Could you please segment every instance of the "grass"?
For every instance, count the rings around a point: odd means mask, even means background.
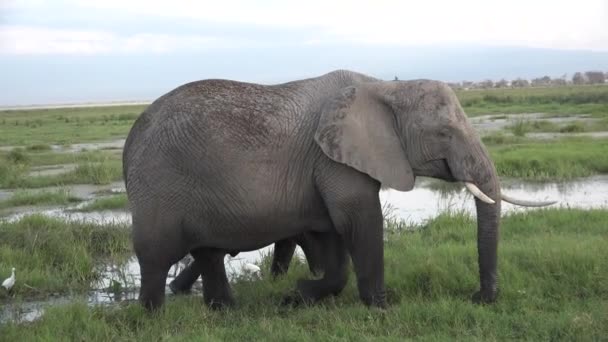
[[[71,153],[71,152],[66,153],[54,152],[30,153],[26,153],[25,155],[27,159],[27,164],[31,166],[42,166],[66,164],[75,164],[85,162],[101,162],[105,160],[117,161],[121,161],[121,153],[110,151],[86,151],[84,152]],[[117,152],[122,152],[121,150]]]
[[[601,85],[591,86],[572,86],[537,88],[510,88],[465,90],[457,91],[458,97],[466,113],[470,116],[486,114],[507,114],[532,113],[536,112],[556,114],[591,114],[596,117],[608,117],[608,87]]]
[[[50,144],[65,144],[103,140],[126,136],[134,121],[146,106],[142,105],[131,105],[125,106],[91,107],[0,111],[0,145],[13,145],[46,146]]]
[[[118,181],[122,179],[122,164],[120,156],[107,152],[97,152],[93,153],[83,153],[82,155],[70,156],[66,154],[62,155],[55,155],[49,154],[48,159],[54,162],[59,161],[71,161],[77,165],[74,170],[59,175],[38,176],[32,177],[28,176],[29,162],[16,162],[8,158],[4,159],[8,162],[0,164],[0,188],[38,188],[50,186],[60,186],[70,184],[108,184],[114,181]],[[33,160],[34,157],[26,156],[26,160]]]
[[[598,121],[586,121],[578,120],[570,122],[566,124],[559,124],[545,120],[526,120],[520,119],[514,120],[513,124],[507,127],[515,136],[523,137],[530,132],[541,132],[564,133],[596,132],[601,131],[608,131],[608,118],[605,118]]]
[[[97,199],[90,203],[78,209],[78,211],[85,212],[97,211],[110,210],[118,210],[116,209],[124,210],[128,210],[128,200],[126,194],[118,194],[120,195],[115,195]]]
[[[68,190],[62,189],[55,191],[47,191],[35,192],[24,190],[20,190],[14,193],[8,200],[0,201],[0,209],[19,206],[44,205],[66,205],[72,203],[81,202],[79,198],[72,196]]]
[[[509,127],[513,133],[516,137],[522,137],[526,135],[526,133],[530,131],[530,130],[529,126],[525,120],[516,120],[514,124],[513,124]]]
[[[51,150],[51,146],[47,144],[33,144],[35,145],[30,145],[25,148],[29,151],[47,151]]]
[[[53,293],[69,293],[73,291],[87,291],[91,282],[99,277],[94,267],[96,263],[105,258],[115,259],[128,256],[131,252],[129,235],[130,231],[126,226],[118,225],[99,226],[94,224],[72,223],[39,215],[32,215],[15,222],[0,222],[0,275],[10,273],[11,266],[16,268],[18,283],[13,289],[12,294],[18,297],[43,297]],[[0,291],[0,298],[6,299],[7,295],[6,291]]]
[[[366,308],[360,303],[352,275],[346,288],[340,296],[328,299],[318,305],[293,309],[281,308],[278,304],[282,296],[293,288],[295,280],[307,274],[304,265],[295,265],[286,276],[275,281],[266,278],[256,282],[240,281],[233,286],[238,306],[226,312],[214,312],[207,309],[199,296],[170,296],[163,311],[149,315],[137,303],[90,308],[82,302],[49,308],[41,320],[27,324],[8,323],[1,328],[1,336],[7,340],[54,340],[58,339],[95,341],[184,340],[447,340],[601,340],[608,336],[608,251],[605,247],[608,237],[605,227],[608,217],[608,211],[590,210],[551,209],[508,215],[503,221],[499,254],[499,271],[501,293],[497,304],[483,306],[471,304],[469,297],[478,287],[476,236],[473,218],[459,214],[442,215],[414,231],[395,232],[385,244],[385,271],[387,286],[390,290],[390,308],[385,311]],[[2,257],[1,274],[7,274],[10,266]],[[66,257],[61,263],[70,263],[71,257]],[[22,235],[31,239],[33,235],[29,232]]]
[[[520,143],[516,143],[505,145],[493,145],[491,140],[486,140],[493,161],[500,176],[505,176],[530,180],[565,180],[575,178],[608,173],[608,139],[572,138],[546,142],[524,140]]]

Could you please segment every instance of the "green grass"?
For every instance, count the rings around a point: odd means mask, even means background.
[[[511,131],[516,136],[522,137],[531,132],[541,132],[564,133],[596,132],[601,131],[608,131],[608,118],[605,118],[598,121],[586,121],[578,120],[570,122],[566,124],[558,124],[550,121],[542,120],[522,120],[524,119],[515,120],[507,129]]]
[[[547,142],[524,140],[520,143],[514,143],[506,145],[493,145],[491,140],[487,140],[489,150],[492,159],[500,176],[504,176],[532,180],[562,180],[608,173],[608,139],[572,138]]]
[[[486,146],[501,145],[505,145],[520,144],[523,142],[535,142],[525,138],[512,135],[508,135],[501,131],[497,132],[491,134],[485,135],[481,137],[482,141]]]
[[[67,153],[59,152],[24,153],[28,165],[33,166],[41,166],[65,164],[75,164],[83,162],[101,162],[105,160],[120,161],[122,160],[121,150],[117,151],[111,151],[102,150],[98,151],[89,151],[73,153],[68,151]],[[8,153],[8,154],[13,153],[14,150]],[[0,156],[4,155],[0,152]]]
[[[600,85],[592,86],[573,86],[538,88],[510,88],[467,90],[456,91],[465,112],[470,116],[486,114],[517,113],[532,113],[536,112],[556,114],[591,114],[596,117],[608,117],[608,87]]]
[[[43,297],[51,293],[69,293],[73,291],[87,291],[91,282],[99,277],[94,267],[96,263],[106,258],[115,259],[126,258],[131,252],[129,235],[130,231],[126,226],[118,225],[99,226],[94,224],[72,223],[39,215],[32,215],[13,223],[0,221],[0,275],[9,274],[11,266],[16,268],[17,285],[13,288],[12,294],[22,298]],[[8,294],[4,291],[0,291],[0,298],[6,300]]]
[[[118,194],[120,195],[115,195],[97,199],[90,203],[78,209],[78,211],[85,212],[120,209],[121,210],[128,210],[128,200],[126,194]]]
[[[81,202],[79,198],[72,196],[68,190],[47,191],[35,192],[24,190],[19,190],[12,195],[8,200],[0,201],[0,209],[19,206],[44,205],[66,205],[72,203]]]
[[[256,282],[241,281],[233,286],[238,306],[226,312],[214,312],[207,309],[199,296],[170,296],[163,310],[150,316],[137,303],[89,308],[83,302],[50,308],[41,320],[30,324],[6,324],[0,333],[7,340],[53,340],[58,339],[95,341],[188,340],[400,340],[530,340],[534,341],[561,340],[596,341],[608,337],[608,251],[605,247],[608,237],[605,224],[608,220],[608,211],[554,209],[508,215],[503,222],[499,255],[499,272],[501,291],[497,304],[483,306],[471,304],[469,297],[478,287],[476,236],[473,218],[457,214],[443,215],[433,220],[417,231],[392,234],[385,246],[385,271],[387,286],[391,292],[389,310],[383,311],[364,307],[359,301],[352,272],[347,286],[340,296],[328,299],[317,305],[292,309],[280,308],[280,298],[293,288],[296,279],[307,274],[305,267],[301,265],[291,268],[287,276],[276,281],[266,278]],[[2,264],[3,275],[10,265]]]
[[[126,136],[134,121],[146,106],[140,105],[132,105],[128,106],[91,107],[73,108],[45,109],[0,111],[0,145],[17,145],[42,146],[50,144],[65,144],[112,139]]]
[[[529,126],[525,120],[516,120],[514,124],[512,124],[509,128],[516,137],[524,137],[530,130]]]
[[[25,148],[29,151],[47,151],[51,150],[51,146],[47,144],[33,144],[35,145],[30,145]]]
[[[76,157],[72,156],[72,161],[77,163],[77,167],[73,170],[59,175],[39,176],[29,177],[27,174],[30,166],[26,163],[7,162],[0,165],[0,188],[37,188],[51,186],[60,186],[70,184],[94,184],[98,185],[111,183],[113,181],[118,181],[122,179],[122,163],[119,157],[106,152],[94,152],[96,153],[86,154]],[[48,158],[56,161],[66,157],[58,155]]]

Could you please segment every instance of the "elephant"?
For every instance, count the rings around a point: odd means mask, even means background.
[[[274,245],[273,256],[270,270],[273,277],[277,277],[287,272],[289,266],[297,245],[301,247],[307,261],[310,272],[316,276],[320,275],[324,269],[322,263],[323,257],[322,253],[319,249],[320,244],[316,243],[314,234],[310,233],[303,233],[298,236],[278,241]],[[200,275],[198,271],[200,267],[195,260],[182,270],[174,280],[168,286],[174,294],[188,293]],[[239,252],[233,252],[229,254],[234,257]]]
[[[278,84],[266,85],[222,79],[208,79],[184,84],[159,97],[144,110],[131,127],[123,151],[123,175],[132,212],[132,242],[141,272],[140,303],[151,312],[163,305],[166,276],[171,265],[188,253],[192,254],[204,279],[203,294],[206,302],[220,308],[233,302],[223,262],[226,252],[254,250],[289,237],[308,232],[320,233],[319,245],[324,254],[324,276],[320,279],[298,281],[296,292],[307,302],[315,302],[331,294],[338,295],[346,284],[348,255],[352,261],[360,300],[367,306],[387,308],[384,275],[383,217],[378,193],[384,187],[406,192],[413,189],[416,176],[432,177],[451,182],[463,182],[474,197],[477,213],[477,244],[480,287],[472,297],[474,302],[491,303],[497,299],[497,253],[502,200],[521,205],[543,206],[553,202],[535,203],[502,195],[496,169],[484,145],[467,118],[453,90],[443,82],[425,79],[386,81],[349,70],[338,70],[320,76]]]

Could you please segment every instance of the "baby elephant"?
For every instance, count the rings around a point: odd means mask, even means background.
[[[293,237],[277,241],[274,245],[273,257],[271,267],[271,273],[274,278],[287,272],[290,263],[295,251],[296,245],[299,245],[304,253],[310,270],[315,276],[320,275],[323,271],[322,256],[321,245],[315,240],[319,239],[312,233],[306,233]],[[174,294],[179,294],[188,293],[200,275],[199,266],[195,260],[179,273],[177,277],[168,285]],[[234,257],[240,252],[228,253]]]

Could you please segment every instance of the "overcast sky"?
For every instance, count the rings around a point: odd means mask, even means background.
[[[384,64],[384,59],[372,57],[369,52],[379,48],[386,53],[416,48],[451,48],[473,46],[477,48],[538,48],[603,54],[608,52],[608,0],[529,0],[391,1],[387,0],[359,1],[310,0],[293,2],[276,0],[254,1],[58,0],[0,0],[0,67],[14,78],[24,76],[18,81],[14,79],[0,81],[0,88],[15,92],[14,96],[0,95],[0,105],[13,102],[70,101],[69,94],[75,99],[121,99],[132,96],[153,97],[187,79],[188,75],[177,76],[175,68],[165,68],[173,62],[192,63],[191,77],[195,79],[206,76],[240,78],[255,81],[269,81],[326,71],[330,68],[358,67],[368,71],[369,63]],[[25,94],[14,84],[27,85],[51,82],[52,76],[39,75],[51,67],[56,69],[53,75],[60,84],[62,75],[70,73],[69,82],[95,83],[98,89],[79,95],[75,92],[79,87],[63,86],[63,94],[48,96],[42,88],[32,88]],[[160,76],[149,80],[157,86],[142,93],[122,91],[139,86],[124,73],[144,74],[142,65],[147,65],[146,70]],[[110,70],[121,70],[121,75],[112,75],[117,82],[125,83],[112,93],[110,85],[98,86],[103,77],[95,74],[92,70],[105,74]],[[296,60],[298,56],[290,56],[288,50],[297,51],[307,59],[297,63],[287,63],[286,59]],[[366,57],[358,64],[348,59],[346,50]],[[326,64],[310,61],[310,56],[328,60]],[[278,70],[270,75],[268,62]],[[258,51],[261,58],[249,55],[253,51]],[[501,76],[494,71],[485,77]],[[340,49],[339,56],[333,53],[331,49]],[[222,65],[225,60],[230,60],[232,65]],[[80,79],[73,74],[83,74]]]

